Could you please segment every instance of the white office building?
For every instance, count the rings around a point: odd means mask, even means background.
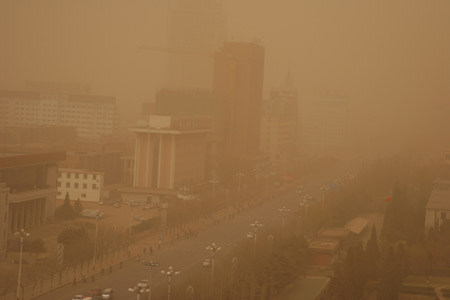
[[[86,95],[79,95],[37,92],[33,91],[12,91],[2,90],[0,93],[0,127],[44,126],[59,126],[72,127],[76,128],[78,137],[87,138],[98,138],[102,136],[111,136],[117,133],[118,122],[116,101],[114,97]]]
[[[71,201],[74,200],[80,199],[80,201],[97,202],[101,201],[104,184],[104,173],[75,169],[59,169],[59,174],[57,184],[57,199],[64,199],[67,192]]]

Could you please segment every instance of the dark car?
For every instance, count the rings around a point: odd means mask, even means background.
[[[99,288],[93,288],[85,295],[87,296],[95,298],[93,299],[99,298],[97,299],[101,299],[102,293],[101,289]]]

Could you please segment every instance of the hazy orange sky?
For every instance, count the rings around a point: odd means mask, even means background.
[[[307,100],[311,92],[319,88],[348,90],[352,102],[358,111],[369,112],[376,128],[393,127],[401,133],[410,132],[423,136],[442,128],[437,134],[448,139],[450,108],[450,0],[378,0],[374,1],[342,0],[303,1],[299,0],[230,0],[222,2],[228,16],[228,40],[250,41],[257,36],[266,47],[265,92],[280,83],[288,69],[292,71],[301,97]],[[139,50],[138,46],[148,44],[165,46],[166,40],[166,0],[140,0],[128,1],[106,0],[48,0],[34,1],[0,0],[0,89],[22,89],[25,80],[76,82],[91,84],[95,94],[115,95],[123,112],[128,117],[138,111],[141,102],[153,100],[155,91],[162,86],[164,79],[164,54]],[[366,123],[369,117],[365,115],[360,118]]]

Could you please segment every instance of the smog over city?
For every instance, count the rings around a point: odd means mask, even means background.
[[[197,300],[366,300],[450,299],[450,0],[307,1],[233,0],[65,0],[0,0],[0,300],[184,299]]]

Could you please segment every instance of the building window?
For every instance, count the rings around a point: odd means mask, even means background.
[[[84,174],[84,179],[87,179],[87,174]]]
[[[81,196],[82,197],[86,198],[84,197],[86,197],[86,193],[82,193]]]
[[[75,173],[75,178],[78,179],[79,178],[79,174],[77,173]]]
[[[70,182],[67,182],[66,184],[66,188],[70,188]]]
[[[61,182],[59,180],[57,183],[57,187],[61,187]]]
[[[446,220],[446,212],[441,212],[441,218],[442,220]]]
[[[92,184],[92,189],[97,189],[97,185],[96,184]]]
[[[68,178],[70,178],[70,174],[72,173],[68,172],[66,174],[67,179]]]
[[[74,183],[74,187],[77,188],[79,187],[79,183]]]
[[[87,183],[83,183],[83,189],[86,189],[87,187]]]
[[[95,180],[97,176],[96,174],[93,174],[93,179]]]

